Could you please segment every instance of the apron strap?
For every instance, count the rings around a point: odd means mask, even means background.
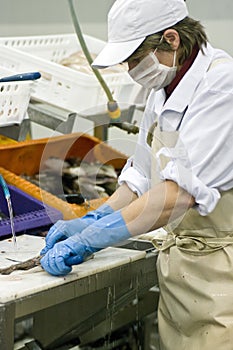
[[[155,247],[160,251],[164,251],[176,245],[178,249],[184,252],[195,255],[204,255],[212,253],[218,250],[222,249],[227,246],[233,244],[233,236],[228,236],[220,238],[206,238],[202,237],[182,236],[171,236],[161,245],[154,239],[152,242]]]

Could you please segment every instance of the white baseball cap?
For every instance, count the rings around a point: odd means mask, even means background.
[[[183,19],[188,16],[188,11],[184,0],[116,0],[109,12],[108,17],[108,41],[106,45],[93,62],[92,65],[95,68],[105,68],[122,62],[128,58],[140,45],[144,41],[147,36],[158,32],[168,28],[174,25]]]

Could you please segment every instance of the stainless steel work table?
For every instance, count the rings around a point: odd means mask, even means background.
[[[16,321],[29,317],[33,317],[32,337],[39,346],[38,349],[53,349],[66,340],[78,337],[82,342],[82,336],[85,342],[85,334],[103,323],[105,328],[99,331],[106,333],[111,331],[118,326],[139,319],[149,313],[155,311],[157,299],[150,295],[149,289],[157,284],[156,267],[157,252],[153,251],[147,252],[134,249],[128,249],[117,247],[110,247],[95,254],[94,258],[80,265],[74,267],[72,273],[64,277],[55,277],[48,274],[39,266],[27,271],[18,271],[8,275],[0,275],[0,349],[9,350],[14,349],[14,326]]]

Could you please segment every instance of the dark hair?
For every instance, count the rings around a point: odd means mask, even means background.
[[[202,51],[202,46],[207,46],[207,36],[205,32],[204,28],[200,22],[193,19],[189,17],[185,17],[184,19],[172,26],[166,29],[174,29],[179,33],[180,39],[180,55],[179,64],[181,64],[190,56],[195,45],[197,45]],[[162,51],[172,51],[171,45],[164,40],[161,40],[163,36],[164,31],[147,36],[143,42],[131,56],[126,60],[139,60],[143,58],[149,52],[156,48]]]

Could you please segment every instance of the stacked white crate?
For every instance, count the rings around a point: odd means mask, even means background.
[[[27,110],[30,100],[33,82],[31,81],[16,81],[12,82],[0,82],[0,127],[8,126],[16,124],[21,124],[22,120],[27,117]],[[13,75],[15,73],[10,70],[0,66],[0,78],[1,78]]]
[[[80,112],[101,105],[106,105],[107,98],[100,84],[94,74],[86,74],[61,65],[59,62],[63,59],[76,52],[81,50],[76,34],[62,34],[58,35],[35,36],[0,38],[0,64],[5,67],[18,73],[29,71],[39,71],[42,76],[37,83],[32,93],[32,97],[37,100],[49,103],[58,107],[76,112]],[[114,97],[119,103],[128,106],[135,103],[135,98],[140,90],[139,84],[134,83],[126,71],[104,75],[104,79],[109,87]],[[105,44],[105,42],[90,36],[84,35],[85,40],[90,52],[94,54],[98,54]]]

